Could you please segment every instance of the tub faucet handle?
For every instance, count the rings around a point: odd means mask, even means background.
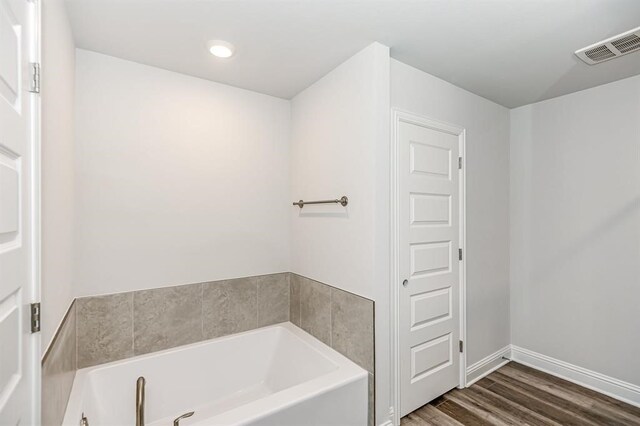
[[[179,423],[182,419],[190,417],[196,412],[192,411],[184,414],[176,418],[173,423],[174,426],[179,426]]]

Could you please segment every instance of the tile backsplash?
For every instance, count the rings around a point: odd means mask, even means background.
[[[257,309],[258,291],[258,277],[249,277],[203,284],[203,331],[205,339],[209,339],[253,329],[258,326],[258,313]],[[284,276],[280,279],[287,280]]]
[[[374,351],[374,305],[372,301],[293,273],[279,273],[266,275],[168,287],[99,296],[82,297],[75,300],[43,360],[43,420],[48,419],[46,424],[60,425],[76,369],[83,368],[283,322],[290,321],[349,358],[368,371],[370,376],[370,394],[373,395]],[[373,400],[370,396],[370,424],[373,418]]]
[[[290,287],[290,273],[282,274],[269,275],[257,277],[257,314],[258,327],[289,321]]]
[[[76,300],[77,312],[78,369],[134,356],[133,343],[133,293],[121,293],[112,295],[81,298]]]
[[[182,345],[193,343],[203,340],[203,309],[202,288],[203,284],[194,284],[138,291],[133,293],[133,309],[131,314],[133,318],[133,349],[134,355],[140,355]],[[79,351],[81,351],[81,345],[79,341]]]
[[[45,354],[42,361],[41,394],[41,425],[46,426],[58,426],[62,423],[77,368],[76,347],[76,314],[77,304],[72,302],[48,350]]]
[[[370,300],[339,289],[295,274],[291,274],[290,281],[290,321],[323,342],[355,362],[370,373],[374,373],[374,303]]]
[[[84,297],[77,299],[78,336],[77,340],[78,368],[82,368],[240,332],[289,320],[289,273],[269,275],[167,287],[101,296]]]
[[[356,363],[369,372],[369,425],[375,425],[375,382],[374,371],[375,367],[374,332],[374,302],[370,300],[302,276],[291,273],[290,278],[290,302],[289,307],[290,321]]]

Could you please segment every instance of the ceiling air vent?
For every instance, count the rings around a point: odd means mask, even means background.
[[[575,52],[576,55],[587,64],[592,65],[596,64],[640,50],[640,27],[634,29],[586,47]]]

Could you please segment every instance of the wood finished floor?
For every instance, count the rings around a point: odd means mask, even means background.
[[[401,426],[410,426],[511,425],[585,425],[589,426],[612,425],[640,425],[640,409],[591,390],[514,362],[511,362],[468,388],[461,390],[455,389],[404,417],[401,422]]]

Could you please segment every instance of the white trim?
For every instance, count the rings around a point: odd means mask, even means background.
[[[511,345],[508,345],[489,355],[468,367],[466,371],[466,381],[467,379],[466,388],[508,363],[509,359],[503,359],[503,357],[510,358],[511,356]]]
[[[394,426],[391,420],[387,420],[387,421],[379,425],[380,426]]]
[[[468,359],[467,356],[467,320],[466,290],[467,274],[466,261],[468,254],[467,248],[466,229],[466,129],[462,129],[459,141],[459,157],[462,158],[462,166],[459,170],[459,225],[460,229],[459,240],[459,247],[463,249],[463,258],[459,265],[460,286],[459,291],[460,306],[459,307],[459,319],[460,323],[459,338],[463,341],[464,349],[460,354],[461,358],[460,367],[460,381],[459,388],[463,388],[467,386],[467,376],[466,371]]]
[[[460,323],[459,336],[465,343],[465,349],[460,355],[459,389],[465,387],[467,382],[466,373],[467,352],[466,341],[466,260],[468,255],[466,248],[466,161],[465,153],[466,143],[466,130],[458,126],[421,116],[395,108],[391,108],[390,181],[390,304],[389,308],[390,322],[390,353],[391,369],[390,374],[391,396],[391,420],[382,424],[400,425],[400,369],[399,358],[400,346],[398,329],[399,325],[399,284],[401,280],[399,273],[399,222],[398,217],[399,201],[398,152],[399,148],[398,137],[399,122],[405,122],[449,133],[459,137],[459,154],[463,159],[462,167],[459,178],[460,192],[460,224],[460,247],[465,249],[463,259],[459,264],[460,269],[459,310],[459,317]]]
[[[512,359],[517,362],[588,388],[635,406],[640,407],[640,386],[633,384],[581,367],[513,345],[511,347]]]
[[[31,299],[28,303],[41,301],[41,96],[37,93],[27,93],[31,98],[30,106],[31,124],[31,192],[31,255]],[[41,333],[33,333],[26,337],[32,341],[32,351],[29,362],[33,377],[31,378],[33,395],[30,395],[32,413],[31,418],[35,424],[41,424],[41,361],[40,357],[42,348]],[[30,0],[32,27],[32,36],[29,62],[41,63],[41,25],[42,13],[40,0]]]
[[[398,330],[399,318],[399,311],[398,306],[399,300],[397,288],[399,280],[399,231],[398,214],[399,204],[398,199],[399,193],[398,164],[398,136],[399,112],[392,108],[391,114],[390,169],[390,252],[390,281],[389,327],[390,349],[390,382],[391,388],[390,397],[390,422],[394,425],[400,425],[399,407],[400,403],[400,366],[398,361],[399,357],[399,334]]]

